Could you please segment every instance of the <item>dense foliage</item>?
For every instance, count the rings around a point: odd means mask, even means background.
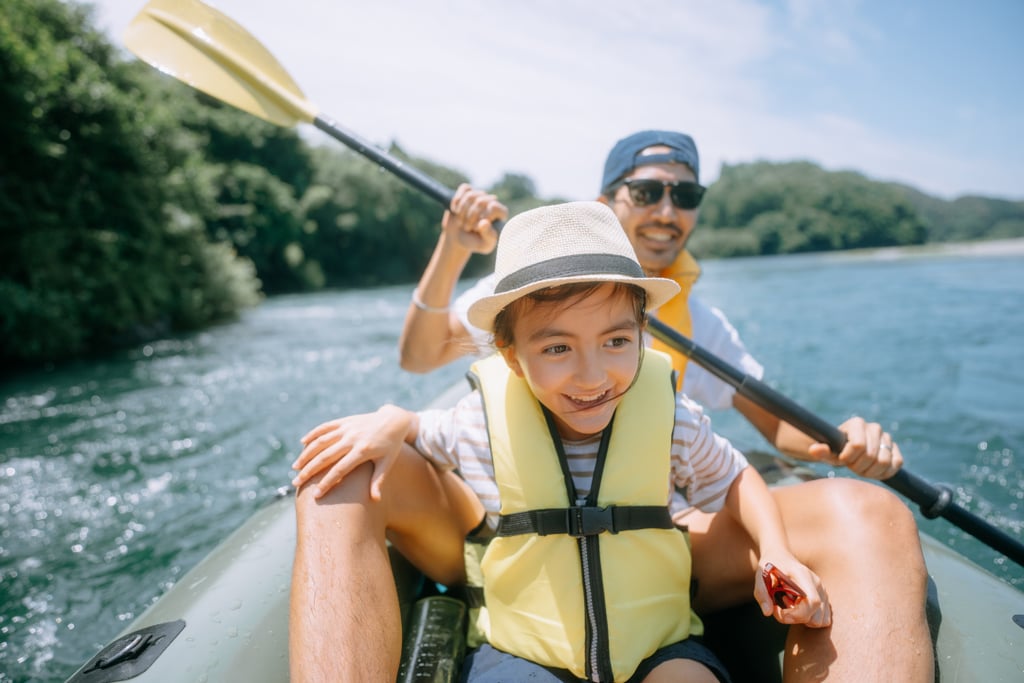
[[[723,256],[790,253],[917,244],[926,240],[926,227],[908,201],[894,188],[852,172],[828,172],[809,162],[775,164],[761,162],[735,166],[723,165],[720,176],[710,189],[701,213],[702,229],[694,238],[693,249],[701,254]]]
[[[928,227],[928,242],[967,241],[1024,237],[1024,202],[977,196],[965,196],[949,201],[927,195],[911,187],[894,185],[907,199]]]
[[[204,325],[256,300],[258,286],[251,264],[237,259],[228,245],[206,240],[197,206],[201,201],[202,187],[196,141],[177,122],[167,81],[153,78],[144,66],[118,59],[109,43],[91,27],[87,10],[55,0],[7,0],[0,21],[0,189],[0,359],[6,362],[43,360],[83,354],[141,336]]]
[[[119,52],[94,28],[89,7],[59,0],[6,0],[0,19],[0,278],[0,366],[77,357],[175,331],[195,329],[229,317],[266,294],[413,281],[418,277],[436,242],[442,207],[342,146],[312,147],[293,129],[279,128],[200,94]],[[852,172],[835,173],[802,163],[727,165],[709,190],[692,247],[699,256],[734,256],[911,244],[941,240],[1024,236],[1024,203],[973,197],[947,202],[895,184],[876,182]],[[539,198],[529,177],[509,173],[491,188],[515,212],[559,200]],[[390,152],[452,187],[465,179],[456,171],[409,155],[392,143]],[[489,257],[474,258],[469,273],[489,268]]]

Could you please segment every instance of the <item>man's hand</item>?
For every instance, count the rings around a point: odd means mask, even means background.
[[[894,443],[891,435],[883,430],[880,424],[866,422],[863,418],[854,416],[838,427],[848,436],[846,444],[838,456],[834,455],[827,444],[819,443],[812,444],[807,450],[811,459],[839,466],[844,466],[860,476],[882,480],[892,477],[903,465],[903,457],[898,446]]]
[[[498,234],[492,225],[496,221],[505,221],[508,217],[508,210],[494,195],[473,188],[466,184],[461,184],[456,191],[449,210],[445,211],[442,221],[442,227],[447,237],[469,251],[476,253],[490,253],[496,246]]]

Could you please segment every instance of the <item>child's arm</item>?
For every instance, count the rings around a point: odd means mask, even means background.
[[[831,625],[831,610],[827,595],[818,577],[792,555],[778,508],[764,481],[755,469],[748,466],[733,480],[726,498],[725,507],[750,535],[758,552],[758,570],[755,577],[754,594],[766,616],[773,615],[779,622],[790,624],[798,623],[813,627],[825,627]],[[772,601],[762,577],[762,571],[769,563],[778,569],[803,591],[805,597],[788,607],[779,606]]]
[[[385,405],[373,413],[355,415],[326,422],[313,429],[302,438],[304,448],[291,467],[299,471],[292,483],[299,488],[310,478],[326,469],[326,473],[317,485],[314,497],[319,498],[336,485],[349,473],[364,462],[373,461],[374,467],[370,492],[372,499],[379,500],[382,479],[393,463],[404,443],[414,444],[419,428],[419,418],[416,413],[390,405]]]

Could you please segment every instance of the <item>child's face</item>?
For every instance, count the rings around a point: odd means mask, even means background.
[[[524,310],[512,326],[512,345],[501,350],[509,367],[527,382],[536,398],[554,414],[560,435],[566,439],[577,440],[599,433],[609,424],[622,395],[631,386],[638,369],[642,338],[631,296],[615,293],[612,285],[606,284],[588,295],[560,302],[538,303]]]

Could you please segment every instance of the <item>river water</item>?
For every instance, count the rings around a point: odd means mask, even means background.
[[[317,423],[340,415],[371,410],[385,401],[417,408],[462,376],[468,364],[460,362],[425,377],[397,369],[397,337],[412,288],[408,286],[274,298],[245,313],[237,322],[192,335],[161,340],[104,359],[7,378],[0,390],[0,681],[63,681],[288,481],[300,436]],[[931,481],[954,484],[958,502],[1019,539],[1024,537],[1024,251],[1020,242],[927,251],[896,250],[707,262],[697,292],[726,311],[766,370],[766,382],[836,425],[854,412],[883,423],[899,440],[911,471]],[[922,528],[1023,590],[1023,570],[943,521],[919,520]],[[736,415],[715,413],[716,429],[741,446],[763,447],[763,440]]]

